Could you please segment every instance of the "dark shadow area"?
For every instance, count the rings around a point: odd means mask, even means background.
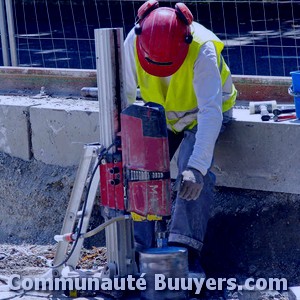
[[[298,285],[300,280],[300,242],[299,238],[300,226],[300,195],[228,188],[217,188],[215,195],[216,199],[211,220],[210,220],[203,250],[203,264],[208,275],[214,277],[236,277],[242,280],[249,277],[260,278],[287,278],[289,285]]]

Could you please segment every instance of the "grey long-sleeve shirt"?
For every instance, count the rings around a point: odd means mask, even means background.
[[[197,117],[198,125],[193,153],[189,159],[188,165],[199,170],[204,176],[211,165],[215,145],[222,123],[222,85],[217,62],[217,55],[213,42],[206,42],[201,48],[197,59],[194,65],[194,73],[193,84],[198,103],[199,111]],[[134,51],[135,35],[134,30],[131,30],[126,39],[124,44],[125,50],[125,69],[126,91],[127,98],[129,103],[133,103],[136,99],[137,83],[136,65]],[[168,86],[171,76],[169,77],[161,77],[161,80]]]

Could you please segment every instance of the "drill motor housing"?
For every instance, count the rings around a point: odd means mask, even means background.
[[[122,111],[120,115],[121,129],[121,152],[110,155],[108,159],[104,159],[100,166],[101,206],[129,212],[133,212],[145,217],[148,215],[165,216],[169,216],[171,212],[171,192],[170,165],[167,128],[164,109],[161,105],[150,102],[143,105],[131,105]]]

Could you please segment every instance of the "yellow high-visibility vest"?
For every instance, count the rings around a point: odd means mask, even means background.
[[[168,86],[158,77],[151,75],[143,70],[140,64],[137,55],[135,46],[135,55],[137,74],[138,85],[140,88],[141,95],[144,100],[154,102],[162,105],[165,109],[168,127],[175,132],[179,132],[184,129],[194,127],[197,123],[198,104],[193,85],[193,74],[194,64],[198,56],[202,45],[209,41],[213,42],[217,53],[218,62],[222,84],[223,87],[230,76],[230,71],[221,54],[224,47],[223,42],[213,33],[198,23],[193,23],[192,28],[194,29],[193,34],[193,40],[189,47],[189,51],[185,60],[181,66],[172,76]],[[222,111],[224,112],[232,108],[235,102],[237,92],[233,84],[232,87],[232,92],[223,98]]]

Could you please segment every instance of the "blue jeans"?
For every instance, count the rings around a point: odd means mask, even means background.
[[[215,181],[215,176],[209,170],[204,178],[204,185],[200,195],[196,200],[188,201],[177,196],[174,203],[171,218],[168,241],[174,243],[174,242],[186,245],[200,251],[202,247],[207,225],[210,215],[210,210],[213,200],[213,188]],[[192,154],[193,148],[195,141],[195,135],[197,128],[193,128],[192,130],[186,130],[184,133],[184,137],[181,144],[177,161],[178,169],[177,185],[181,179],[181,173],[186,169],[189,159]]]
[[[198,199],[189,201],[182,199],[177,195],[172,207],[171,218],[169,228],[169,234],[168,241],[172,243],[180,243],[201,252],[206,231],[208,221],[210,217],[212,204],[213,204],[213,189],[215,182],[215,176],[209,169],[207,173],[204,177],[204,186]],[[177,162],[178,168],[177,184],[180,181],[182,172],[186,169],[188,161],[192,153],[195,142],[195,134],[197,129],[196,126],[191,130],[186,130],[182,133],[176,134],[169,132],[169,147],[170,157],[171,159],[179,146],[180,146]],[[137,251],[154,246],[154,231],[155,225],[153,221],[145,221],[141,222],[134,222],[134,231]],[[223,123],[220,133],[224,132],[225,128],[232,121],[232,110],[223,114]]]

